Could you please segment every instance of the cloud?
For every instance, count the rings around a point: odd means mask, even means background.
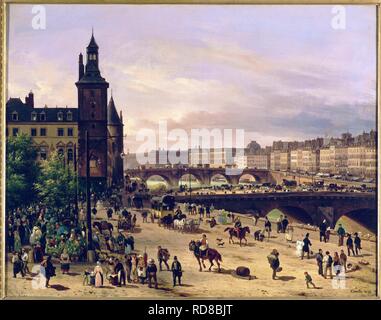
[[[96,21],[95,35],[100,49],[100,63],[102,75],[109,81],[117,108],[123,110],[127,138],[125,147],[133,151],[136,147],[135,135],[142,127],[157,130],[159,120],[166,119],[170,128],[182,128],[188,131],[193,128],[242,128],[262,144],[270,144],[273,139],[301,139],[352,130],[356,133],[375,127],[376,90],[375,33],[374,12],[360,6],[348,7],[350,22],[346,31],[340,33],[333,31],[329,23],[330,7],[320,6],[310,10],[299,6],[289,10],[278,7],[236,7],[232,9],[213,6],[143,6],[107,6],[101,10],[94,6],[79,6],[74,10],[60,6],[49,6],[48,29],[43,32],[31,31],[28,23],[29,7],[20,5],[11,9],[8,90],[10,96],[25,96],[30,88],[34,91],[37,106],[76,105],[77,56],[89,42],[91,26]],[[103,18],[106,9],[108,20]]]

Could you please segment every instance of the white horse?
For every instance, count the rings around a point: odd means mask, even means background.
[[[174,229],[182,232],[184,231],[185,222],[185,218],[184,218],[180,220],[176,219],[174,221]]]

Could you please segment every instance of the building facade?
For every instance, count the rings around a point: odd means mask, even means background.
[[[319,150],[304,149],[306,150],[302,150],[302,165],[301,170],[302,172],[306,172],[311,174],[315,174],[318,173],[320,164],[320,159]]]
[[[279,150],[275,150],[271,152],[270,157],[270,169],[276,171],[277,171],[281,170],[281,151]]]
[[[250,168],[262,169],[269,170],[270,168],[270,154],[250,154],[246,156],[247,167]]]
[[[66,162],[73,161],[75,152],[74,151],[78,142],[78,109],[65,107],[47,108],[48,107],[38,108],[34,108],[34,96],[31,91],[23,103],[20,98],[11,98],[7,101],[6,108],[6,133],[7,137],[11,136],[15,136],[22,133],[26,134],[32,137],[33,143],[37,150],[37,154],[38,160],[46,160],[53,151],[56,151],[64,156]]]
[[[348,149],[347,147],[335,146],[330,146],[330,152],[331,168],[330,173],[342,175],[348,173]]]
[[[370,146],[365,149],[365,177],[370,178],[376,178],[377,170],[377,150],[375,146]]]
[[[302,170],[302,162],[303,158],[302,149],[295,149],[297,150],[292,150],[290,153],[290,170],[293,172],[298,172]]]
[[[331,152],[330,148],[324,148],[320,149],[320,157],[319,172],[324,173],[330,173],[332,169],[331,158]]]
[[[286,151],[280,153],[280,170],[283,171],[289,171],[290,169],[290,163],[291,159],[290,156],[290,152]]]
[[[18,98],[11,98],[7,101],[6,108],[7,123],[6,128],[7,136],[14,136],[22,132],[31,136],[38,152],[38,160],[46,160],[52,151],[56,150],[64,155],[66,161],[71,162],[77,155],[79,177],[82,179],[86,177],[86,145],[88,149],[88,154],[90,161],[90,180],[92,184],[102,188],[123,182],[123,126],[122,115],[118,116],[113,97],[108,104],[107,92],[109,83],[101,76],[98,63],[99,59],[98,47],[93,34],[86,51],[87,60],[84,66],[82,53],[79,55],[78,80],[75,84],[78,92],[78,108],[57,107],[53,108],[34,108],[34,96],[31,92],[25,99],[25,104]],[[86,144],[86,135],[88,139]]]

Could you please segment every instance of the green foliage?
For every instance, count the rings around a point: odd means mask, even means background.
[[[38,163],[36,161],[37,155],[37,151],[33,144],[30,136],[23,134],[7,138],[6,149],[6,205],[8,209],[12,209],[29,204],[35,200],[36,192],[34,186],[40,171]]]
[[[64,157],[56,152],[53,152],[50,156],[48,160],[42,162],[41,167],[41,173],[35,186],[38,192],[38,195],[42,203],[52,208],[61,209],[65,209],[74,200],[76,189],[76,176],[74,170],[73,165],[65,164]]]

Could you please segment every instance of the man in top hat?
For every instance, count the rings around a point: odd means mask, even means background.
[[[182,267],[180,262],[178,261],[177,256],[174,256],[174,260],[172,263],[171,268],[173,276],[173,286],[176,286],[176,278],[178,279],[178,283],[181,287],[181,285]]]

